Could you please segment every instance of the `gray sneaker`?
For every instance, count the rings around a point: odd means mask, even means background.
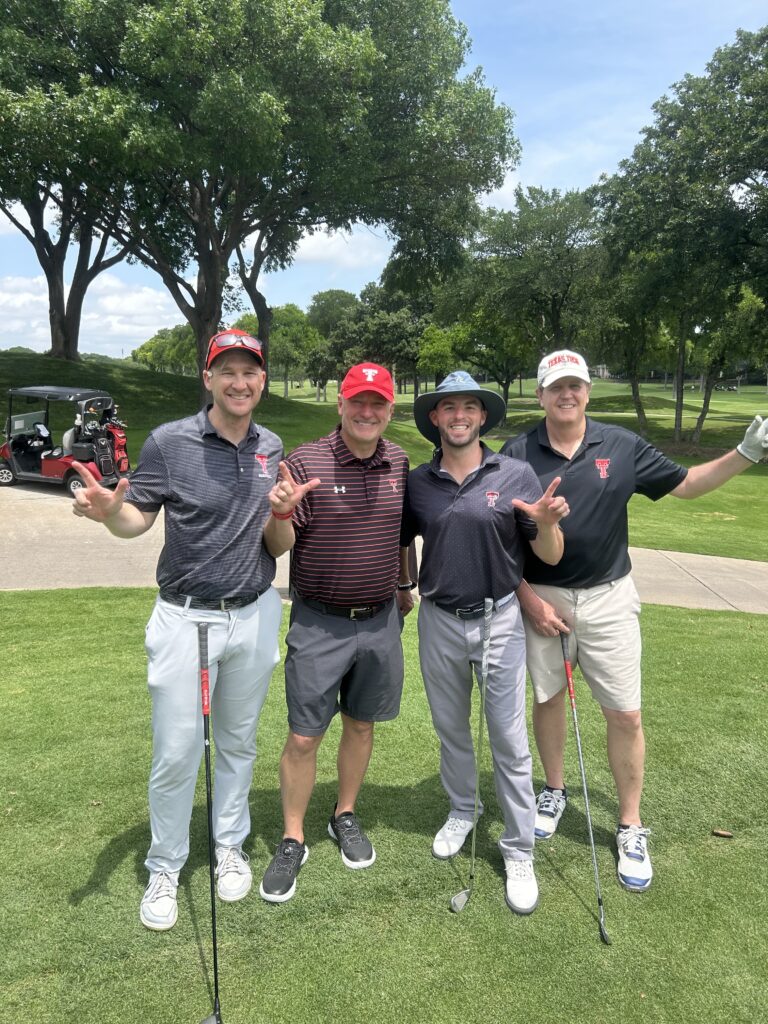
[[[538,795],[536,803],[535,830],[535,836],[537,840],[545,840],[551,837],[555,832],[566,806],[567,801],[566,790],[554,789],[545,786]]]
[[[350,869],[358,869],[365,868],[373,864],[376,858],[376,854],[367,836],[363,831],[357,818],[352,812],[345,812],[337,817],[334,810],[328,825],[329,835],[338,843],[343,863]]]
[[[291,838],[284,838],[280,842],[260,884],[260,895],[264,900],[274,903],[281,903],[290,900],[296,891],[296,879],[299,870],[307,860],[309,852],[305,844]]]

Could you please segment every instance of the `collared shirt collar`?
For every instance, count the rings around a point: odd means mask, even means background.
[[[218,432],[211,422],[209,417],[209,413],[213,406],[210,404],[203,408],[197,415],[197,421],[201,434],[219,436]],[[249,438],[259,438],[259,430],[256,424],[251,419],[244,441]]]
[[[498,465],[503,456],[489,448],[483,441],[480,441],[481,451],[481,462],[479,468],[485,465]],[[438,475],[441,471],[442,449],[437,447],[434,452],[430,465],[430,469]]]
[[[346,466],[356,463],[369,467],[374,467],[390,465],[390,461],[386,454],[386,448],[382,436],[378,439],[375,451],[372,456],[366,459],[361,459],[349,450],[341,435],[341,427],[339,424],[328,437],[331,450],[340,466]]]
[[[582,443],[577,451],[592,444],[600,443],[603,439],[603,430],[602,425],[593,420],[589,417],[585,417],[586,423],[585,433]],[[539,445],[559,454],[552,446],[550,442],[546,427],[546,417],[537,423],[537,438]]]

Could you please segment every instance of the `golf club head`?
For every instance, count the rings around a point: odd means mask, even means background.
[[[214,1012],[203,1020],[200,1024],[223,1024],[221,1016],[219,1012]]]
[[[607,945],[611,945],[612,943],[610,938],[605,927],[604,923],[601,921],[599,924],[600,934],[602,941]]]
[[[450,908],[455,914],[463,911],[469,899],[471,894],[469,889],[465,889],[451,898],[450,903]]]

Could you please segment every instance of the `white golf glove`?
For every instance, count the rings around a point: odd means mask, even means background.
[[[757,463],[768,454],[768,419],[764,420],[757,414],[748,428],[742,441],[737,447],[738,452],[753,463]]]

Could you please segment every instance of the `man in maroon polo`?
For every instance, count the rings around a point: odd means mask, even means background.
[[[403,681],[402,618],[413,606],[407,567],[400,562],[399,535],[408,466],[406,452],[382,437],[394,410],[394,389],[389,371],[370,362],[351,367],[342,384],[338,405],[341,423],[329,436],[301,445],[286,460],[287,470],[280,484],[286,508],[294,507],[281,522],[288,543],[295,538],[291,564],[292,607],[285,668],[289,731],[279,767],[285,832],[260,886],[260,893],[267,902],[285,902],[295,894],[297,872],[309,856],[304,834],[304,818],[315,783],[317,751],[336,712],[341,713],[342,731],[338,752],[338,798],[328,825],[329,834],[338,843],[343,863],[352,870],[371,866],[376,854],[355,814],[355,804],[372,754],[374,723],[393,719],[398,714]],[[292,501],[291,488],[320,480],[300,501]]]

